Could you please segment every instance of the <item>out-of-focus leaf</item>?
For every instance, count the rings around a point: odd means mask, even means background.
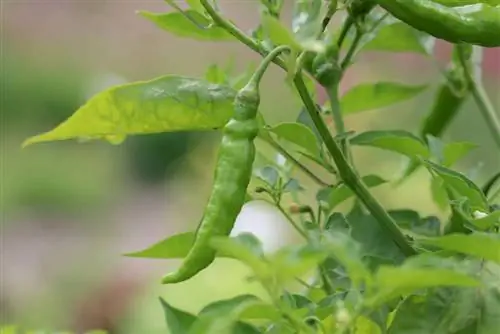
[[[341,109],[343,114],[346,115],[359,112],[387,107],[400,102],[408,100],[415,97],[424,91],[427,87],[427,85],[419,85],[415,86],[392,82],[379,82],[377,83],[363,83],[352,88],[343,95],[341,99]]]
[[[97,94],[65,121],[51,131],[27,139],[22,146],[26,146],[34,143],[75,138],[104,139],[123,139],[128,135],[195,130],[208,130],[224,126],[233,113],[233,101],[236,94],[235,90],[226,86],[212,84],[200,79],[176,76],[165,76],[149,81],[137,82],[113,87]]]
[[[361,51],[376,51],[399,52],[409,52],[428,55],[427,49],[423,46],[415,29],[405,23],[400,21],[396,21],[383,26],[376,32],[376,37],[367,43],[362,47]]]
[[[348,199],[355,195],[344,183],[340,185],[331,189],[328,194],[325,192],[327,202],[330,209],[334,209],[338,205]],[[371,173],[370,175],[366,175],[362,177],[362,180],[365,185],[370,188],[376,187],[383,184],[387,183],[387,181],[380,177]]]
[[[189,38],[201,41],[232,41],[236,39],[225,30],[222,28],[212,24],[205,16],[194,10],[186,10],[184,16],[181,12],[159,13],[154,13],[146,11],[137,11],[140,15],[152,22],[158,27],[171,33],[179,37],[185,38]],[[193,19],[197,24],[188,19],[185,15],[187,15]]]
[[[430,153],[424,142],[409,132],[401,130],[383,131],[369,131],[361,133],[351,138],[350,143],[353,145],[370,146],[399,153],[407,156],[411,158],[416,157],[428,157]]]
[[[497,236],[484,233],[474,233],[469,235],[461,234],[451,234],[434,238],[426,238],[422,237],[417,239],[418,242],[427,245],[435,246],[443,249],[478,257],[495,262],[500,263],[500,240]]]
[[[158,259],[173,259],[184,258],[188,253],[195,239],[195,232],[185,232],[179,234],[173,235],[143,250],[124,254],[124,256],[131,257],[149,258]]]

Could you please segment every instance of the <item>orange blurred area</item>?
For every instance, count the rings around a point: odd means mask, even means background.
[[[159,285],[161,276],[178,265],[178,261],[145,260],[122,257],[124,253],[141,249],[171,234],[195,229],[210,189],[219,133],[175,133],[130,137],[120,147],[101,142],[78,143],[74,141],[39,144],[20,150],[21,142],[28,137],[51,129],[68,117],[93,94],[112,85],[170,74],[202,76],[209,64],[225,65],[232,59],[239,70],[258,60],[257,55],[238,43],[212,43],[180,39],[160,30],[136,14],[137,10],[170,11],[163,1],[5,0],[2,5],[2,98],[1,263],[1,318],[3,323],[16,323],[34,329],[73,330],[79,333],[92,329],[105,329],[112,333],[166,333],[158,296],[181,308],[195,312],[211,301],[244,293],[262,294],[260,287],[245,280],[247,268],[229,260],[220,260],[194,279],[172,287]],[[403,128],[413,132],[431,102],[439,75],[432,63],[416,55],[371,53],[360,56],[342,84],[342,93],[357,83],[391,80],[409,83],[430,83],[431,89],[417,98],[386,109],[361,113],[346,118],[347,129],[356,131]],[[478,179],[483,180],[500,166],[498,155],[489,154],[495,147],[474,104],[470,100],[445,136],[446,141],[474,141],[481,146],[459,164],[463,170],[478,168]],[[275,209],[252,202],[239,217],[236,229],[256,233],[269,251],[300,239]],[[263,84],[262,111],[270,124],[296,120],[300,106],[284,82],[284,73],[272,67]],[[375,189],[374,193],[387,208],[409,207],[429,213],[443,215],[430,199],[428,176],[421,171],[396,191],[388,185]],[[371,149],[355,149],[355,161],[362,173],[376,173],[391,180],[404,161],[395,154]],[[247,31],[256,26],[259,12],[255,1],[224,1],[219,2],[225,13]],[[499,47],[485,52],[484,81],[496,105],[500,109],[500,51]],[[308,187],[301,200],[313,204],[316,187],[298,171],[296,176]],[[446,64],[451,46],[441,42],[436,51],[440,64]],[[268,146],[258,145],[264,155],[274,160],[275,154]]]

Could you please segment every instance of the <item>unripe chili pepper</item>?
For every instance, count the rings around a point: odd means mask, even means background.
[[[237,94],[234,101],[234,115],[224,127],[222,140],[219,148],[212,191],[202,219],[196,231],[195,239],[189,252],[178,270],[163,277],[162,283],[165,284],[181,282],[189,279],[207,267],[214,261],[216,254],[215,250],[210,247],[210,240],[215,236],[225,236],[229,235],[245,201],[246,191],[251,178],[253,162],[255,157],[255,149],[254,140],[258,133],[258,122],[256,118],[260,102],[259,84],[265,71],[272,60],[289,47],[281,46],[276,48],[267,55],[247,84]]]
[[[488,47],[500,47],[500,6],[492,6],[482,3],[478,3],[471,5],[456,7],[449,7],[431,0],[375,0],[378,4],[395,17],[402,21],[419,30],[427,33],[437,38],[445,40],[452,43],[464,43]]]

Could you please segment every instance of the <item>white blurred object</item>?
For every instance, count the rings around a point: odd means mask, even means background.
[[[280,212],[270,205],[263,201],[253,201],[245,204],[239,216],[231,233],[231,237],[237,235],[243,232],[249,232],[255,235],[262,243],[265,252],[273,252],[289,243],[290,238],[293,231],[285,217],[282,216]]]

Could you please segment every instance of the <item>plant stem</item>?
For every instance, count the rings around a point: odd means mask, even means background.
[[[466,79],[474,99],[491,133],[493,139],[500,150],[500,123],[499,116],[496,112],[483,86],[481,78],[481,69],[480,65],[481,61],[473,59],[472,64],[473,68],[472,73],[467,64],[466,56],[464,52],[463,48],[459,48],[458,53],[459,59],[464,71]],[[478,50],[478,47],[474,47],[475,51]]]
[[[343,25],[341,29],[340,35],[337,42],[337,45],[339,49],[339,51],[350,29],[354,23],[354,19],[349,15]]]
[[[300,73],[294,79],[294,83],[299,94],[310,116],[335,163],[338,169],[339,175],[343,181],[355,194],[358,197],[380,224],[392,238],[395,243],[406,256],[416,255],[416,251],[411,246],[402,232],[401,232],[392,218],[384,209],[381,205],[370,193],[362,181],[347,161],[340,148],[331,135],[326,125],[320,115],[314,102],[310,96]]]
[[[341,64],[341,67],[343,71],[349,66],[352,59],[361,40],[364,34],[363,33],[359,27],[356,27],[356,31],[354,39],[350,46],[348,51]]]
[[[279,203],[276,203],[276,207],[277,206],[279,210],[291,224],[299,234],[307,240],[308,240],[308,236],[307,235],[296,223],[291,217],[283,208]]]
[[[322,180],[304,165],[295,158],[289,153],[279,144],[278,143],[271,139],[263,139],[263,140],[288,159],[308,176],[316,183],[321,186],[326,187],[330,186],[329,184]]]

